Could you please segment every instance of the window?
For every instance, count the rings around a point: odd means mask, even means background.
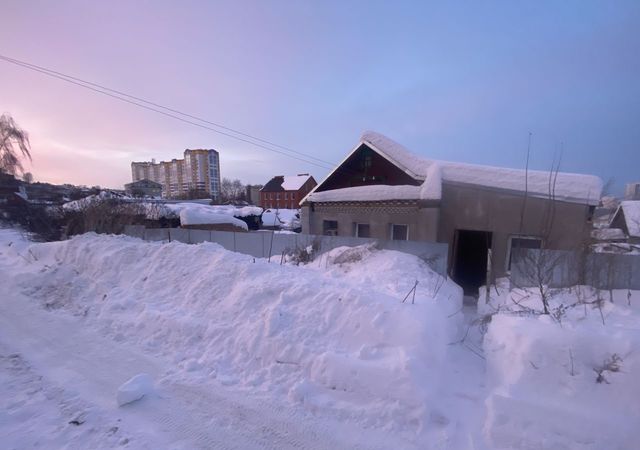
[[[369,238],[370,236],[370,225],[368,224],[362,223],[359,223],[355,224],[355,235],[356,237],[365,238]]]
[[[276,196],[276,200],[280,200],[280,193],[277,193]]]
[[[363,151],[360,162],[361,169],[366,172],[372,165],[372,151],[368,148]]]
[[[338,222],[334,220],[323,220],[323,235],[333,236],[337,236],[338,234]]]
[[[392,224],[391,227],[391,239],[394,240],[408,240],[408,225],[396,224]]]
[[[514,251],[516,252],[520,249],[542,249],[542,239],[537,237],[513,235],[509,237],[508,248],[508,252],[506,261],[507,263],[507,271],[511,270],[511,264]]]
[[[284,200],[288,200],[288,194],[286,191],[284,195]]]

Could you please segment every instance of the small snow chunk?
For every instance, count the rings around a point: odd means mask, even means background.
[[[120,386],[117,393],[117,401],[119,407],[136,401],[153,392],[153,381],[150,375],[145,373],[141,373],[136,375]]]

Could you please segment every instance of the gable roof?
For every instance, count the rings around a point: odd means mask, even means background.
[[[527,192],[528,196],[550,198],[550,190],[556,200],[597,205],[601,194],[602,182],[599,177],[588,175],[541,171],[516,169],[459,163],[433,160],[416,155],[400,144],[377,132],[367,131],[362,134],[360,141],[338,167],[337,167],[312,191],[312,195],[353,154],[364,144],[418,181],[428,182],[428,187],[423,183],[423,193],[417,198],[438,198],[442,183],[450,183],[485,187],[521,193]]]
[[[640,237],[640,200],[635,201],[631,200],[626,201],[622,201],[615,213],[610,223],[611,224],[615,221],[619,214],[623,215],[624,220],[629,236],[636,237]]]
[[[296,191],[303,187],[303,186],[308,180],[313,177],[308,174],[297,174],[299,175],[285,176],[276,176],[269,180],[261,190],[266,192],[273,191]]]

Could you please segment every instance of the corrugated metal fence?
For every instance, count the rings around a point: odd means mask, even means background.
[[[448,248],[447,244],[429,242],[407,241],[378,241],[374,239],[336,236],[326,236],[264,232],[256,232],[242,233],[174,228],[159,228],[153,229],[142,226],[126,226],[124,234],[150,241],[176,241],[193,244],[205,242],[214,242],[229,250],[261,258],[278,257],[284,253],[288,253],[311,246],[316,246],[321,253],[342,246],[356,246],[374,242],[378,248],[399,251],[417,256],[423,259],[439,274],[446,276]]]
[[[552,287],[562,288],[581,284],[603,289],[629,289],[636,290],[640,289],[640,255],[632,255],[605,253],[595,253],[549,250],[519,249],[514,255],[511,273],[511,281],[514,286],[523,287],[528,287],[537,285],[541,282]]]

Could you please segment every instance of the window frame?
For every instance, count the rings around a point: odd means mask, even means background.
[[[354,232],[355,237],[360,238],[371,238],[371,228],[370,223],[368,223],[356,222],[355,224],[354,222],[355,228],[355,234]],[[359,227],[362,226],[360,225],[368,227],[368,236],[360,236],[360,232]]]
[[[321,233],[325,236],[338,236],[339,226],[338,220],[323,219],[322,224],[323,229]],[[329,222],[331,222],[335,223],[335,228],[330,228],[329,230],[325,224]],[[326,233],[329,231],[333,231],[335,233]]]
[[[409,239],[409,226],[408,224],[396,223],[391,223],[390,226],[390,240],[401,240],[408,241]],[[394,239],[394,227],[396,227],[397,226],[403,226],[406,228],[405,239]]]

